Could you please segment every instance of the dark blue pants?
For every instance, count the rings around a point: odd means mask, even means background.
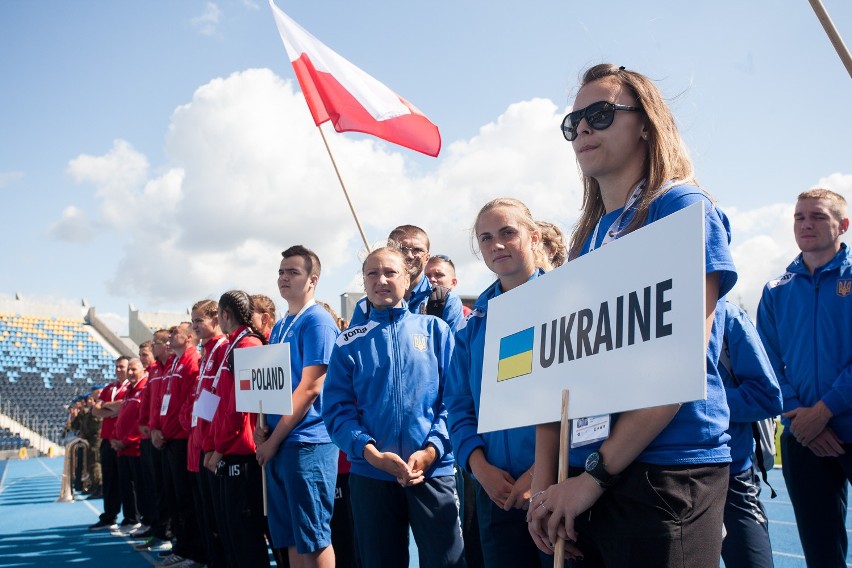
[[[770,568],[774,566],[768,528],[768,521],[764,507],[759,498],[761,489],[759,476],[755,474],[754,465],[741,472],[730,475],[724,515],[724,524],[726,531],[722,547],[722,555],[726,568]]]
[[[784,479],[794,510],[798,531],[807,565],[822,568],[845,567],[848,541],[845,527],[848,493],[848,482],[852,481],[852,444],[844,444],[845,454],[837,457],[817,457],[813,452],[796,441],[795,437],[786,432],[781,437]]]
[[[420,566],[424,568],[453,567],[464,568],[465,564],[454,479],[453,475],[430,478],[416,486],[403,488],[396,482],[377,480],[350,472],[350,497],[354,520],[356,542],[363,566],[371,568],[407,568],[409,564],[408,540],[409,524],[417,544]]]
[[[156,448],[150,440],[143,440],[140,447],[146,490],[146,498],[152,513],[150,526],[154,536],[162,540],[168,540],[168,535],[171,531],[171,514],[168,501],[164,498],[163,489],[165,484],[163,459],[164,451]]]
[[[534,543],[528,529],[525,510],[517,509],[503,510],[492,501],[479,483],[474,480],[476,500],[476,507],[484,565],[490,568],[536,567],[550,568],[554,565],[553,556],[541,552]]]
[[[269,556],[265,535],[267,528],[263,513],[262,472],[254,454],[239,456],[223,456],[224,467],[219,468],[215,476],[213,494],[216,517],[216,524],[219,528],[228,566],[238,568],[269,567]]]

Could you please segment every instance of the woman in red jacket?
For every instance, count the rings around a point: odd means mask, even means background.
[[[263,514],[261,470],[255,456],[256,447],[253,438],[257,414],[236,411],[235,403],[233,365],[233,349],[258,346],[266,343],[265,339],[252,325],[253,304],[249,295],[242,291],[228,291],[219,300],[218,319],[221,330],[228,335],[229,345],[209,391],[220,398],[212,423],[213,450],[205,454],[205,466],[217,476],[213,498],[217,524],[225,549],[228,565],[252,567],[270,566],[265,536],[266,522]]]

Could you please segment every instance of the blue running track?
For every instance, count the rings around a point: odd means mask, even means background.
[[[83,500],[70,503],[57,503],[63,462],[61,458],[40,458],[36,459],[0,461],[0,567],[26,567],[60,565],[101,566],[120,566],[124,568],[148,568],[157,562],[156,554],[136,552],[133,548],[134,541],[116,532],[104,531],[90,532],[86,528],[97,521],[102,509],[102,500]],[[764,502],[770,522],[770,531],[776,568],[802,568],[806,566],[802,553],[792,509],[780,469],[770,471],[770,482],[779,494],[776,499],[768,499],[768,490],[764,490]],[[416,550],[412,542],[412,566],[417,567]],[[852,566],[852,557],[847,556],[847,566]],[[847,518],[848,534],[852,519]]]

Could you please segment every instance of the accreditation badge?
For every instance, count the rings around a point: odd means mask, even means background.
[[[610,424],[610,414],[591,417],[579,418],[572,421],[571,432],[571,447],[578,447],[593,443],[607,438],[609,434]]]

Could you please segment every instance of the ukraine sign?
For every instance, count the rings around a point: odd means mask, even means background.
[[[562,389],[570,389],[569,418],[581,418],[706,398],[704,219],[703,204],[699,203],[666,217],[489,301],[479,418],[479,432],[484,432],[560,421]]]

